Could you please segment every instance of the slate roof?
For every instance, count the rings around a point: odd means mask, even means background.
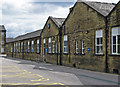
[[[98,12],[104,16],[107,16],[115,6],[117,4],[111,3],[100,2],[88,1],[78,0],[78,2],[83,2],[89,6],[94,9]]]
[[[50,17],[59,28],[61,27],[65,20],[65,18],[57,18],[50,16]]]
[[[5,25],[0,25],[0,31],[6,30],[4,26]]]
[[[32,32],[22,35],[19,36],[10,41],[8,38],[7,44],[9,42],[20,41],[18,40],[23,40],[31,38],[39,37],[41,33],[42,29]]]

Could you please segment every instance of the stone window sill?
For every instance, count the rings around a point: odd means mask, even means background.
[[[94,54],[94,56],[104,56],[104,54]]]
[[[120,56],[120,55],[115,54],[111,54],[108,56]]]

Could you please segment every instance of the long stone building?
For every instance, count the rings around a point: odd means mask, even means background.
[[[7,55],[13,57],[21,58],[26,59],[40,61],[44,61],[50,63],[61,65],[70,66],[74,67],[79,68],[97,71],[106,72],[120,73],[120,43],[120,2],[116,4],[110,3],[96,2],[84,1],[80,1],[78,0],[72,8],[70,8],[70,12],[67,17],[68,18],[58,18],[52,17],[50,16],[46,22],[42,30],[40,30],[37,37],[34,37],[35,34],[33,34],[34,32],[20,36],[16,37],[13,41],[7,41]],[[39,47],[37,44],[39,42]],[[38,42],[37,40],[38,38],[39,40]]]
[[[65,21],[62,27],[62,43],[61,43],[63,48],[62,51],[62,64],[64,65],[73,66],[79,68],[94,70],[101,71],[108,71],[108,65],[106,62],[106,55],[107,57],[106,50],[106,25],[107,27],[106,21],[107,23],[106,17],[111,11],[114,7],[115,5],[110,3],[94,2],[76,2],[68,16]]]
[[[5,50],[6,38],[6,30],[4,26],[5,25],[0,25],[0,54],[5,54]]]
[[[26,59],[31,60],[35,60],[40,61],[40,50],[41,46],[40,48],[41,44],[40,46],[41,42],[40,44],[41,40],[40,35],[42,30],[41,29],[30,33],[29,33],[22,35],[19,36],[13,39],[8,39],[6,43],[7,43],[6,46],[7,50],[6,53],[7,51],[7,56],[15,57],[16,58]]]

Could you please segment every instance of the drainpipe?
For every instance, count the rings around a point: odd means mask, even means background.
[[[62,27],[60,27],[59,32],[59,36],[60,48],[60,65],[62,65]]]
[[[106,23],[105,28],[105,72],[108,73],[108,57],[107,46],[107,42],[108,30],[107,31],[108,27],[108,24],[107,17],[105,17],[105,25]]]

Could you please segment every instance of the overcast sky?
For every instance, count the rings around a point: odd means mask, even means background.
[[[57,0],[2,0],[2,5],[0,5],[0,24],[4,24],[7,30],[7,37],[16,37],[16,36],[24,34],[30,32],[40,29],[42,29],[48,17],[51,16],[55,17],[66,18],[69,12],[69,8],[73,6],[76,0],[61,0],[61,2]],[[120,0],[93,0],[95,1],[106,2],[112,3],[116,3]],[[1,2],[1,0],[0,0],[0,4]],[[2,18],[2,22],[1,20]]]

